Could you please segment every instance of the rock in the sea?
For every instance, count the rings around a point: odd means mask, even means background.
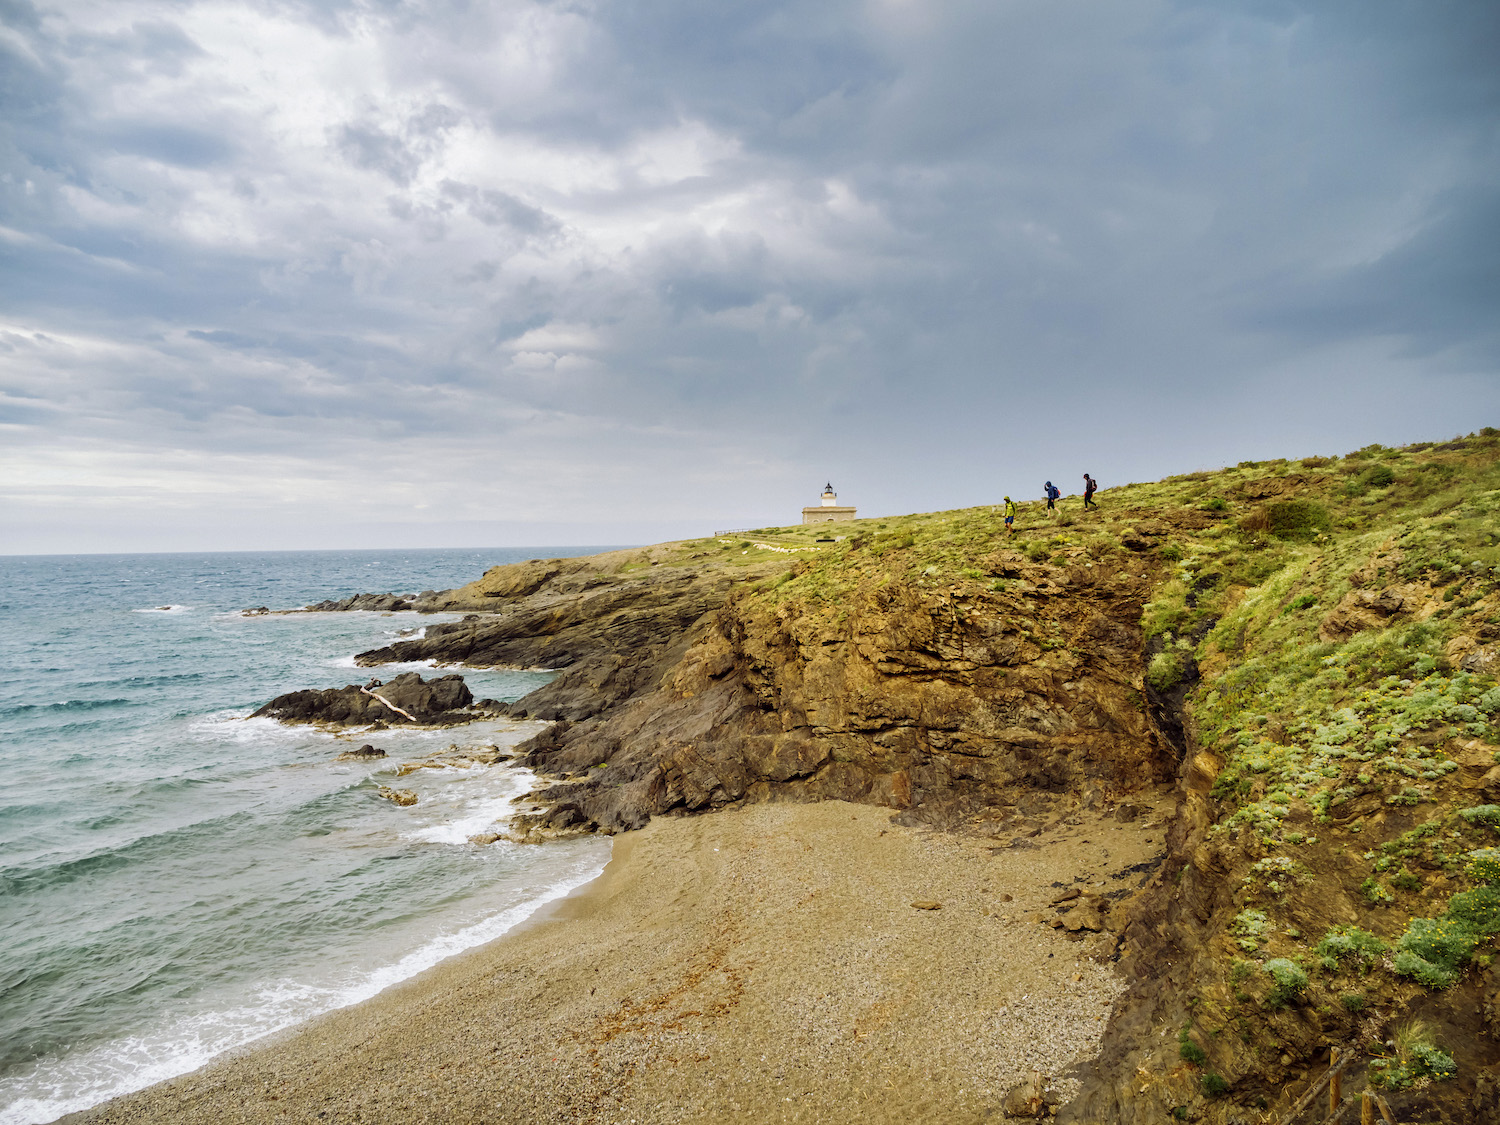
[[[336,689],[295,691],[278,697],[254,712],[251,717],[270,717],[285,723],[317,723],[346,726],[382,723],[389,725],[442,725],[466,722],[477,716],[467,710],[474,699],[460,675],[447,675],[425,682],[418,673],[401,674],[383,685],[374,680],[372,688],[349,685]]]
[[[500,833],[481,833],[468,837],[468,842],[481,846],[491,844],[503,838]]]
[[[386,751],[369,744],[364,744],[356,750],[346,751],[336,756],[335,761],[353,761],[382,759],[386,757]]]
[[[411,596],[387,594],[359,594],[340,600],[327,600],[306,606],[305,610],[311,612],[331,612],[364,611],[386,612],[409,611],[415,608]]]
[[[390,801],[399,806],[404,807],[415,805],[418,800],[416,793],[406,789],[394,789],[387,787],[381,787],[378,791],[379,796]]]

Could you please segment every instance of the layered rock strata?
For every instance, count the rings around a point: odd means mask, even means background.
[[[887,805],[927,822],[950,823],[977,816],[1003,820],[1020,805],[1067,791],[1099,799],[1172,776],[1176,750],[1151,721],[1141,678],[1143,642],[1138,621],[1155,564],[1132,556],[1101,567],[1084,558],[1038,563],[1003,549],[984,560],[997,589],[938,583],[887,584],[874,575],[829,604],[781,600],[715,569],[667,568],[638,577],[608,575],[589,559],[499,568],[448,600],[457,609],[484,602],[500,612],[428,628],[426,636],[359,655],[361,664],[408,660],[563,667],[557,680],[509,707],[514,716],[557,720],[523,747],[525,764],[558,780],[533,795],[545,808],[519,825],[537,832],[631,829],[666,811],[704,809],[742,800],[835,798]]]

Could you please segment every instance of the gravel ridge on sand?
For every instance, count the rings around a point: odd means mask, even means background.
[[[1064,885],[1104,893],[1133,888],[1142,876],[1120,874],[1160,853],[1160,832],[1080,812],[1016,847],[1000,847],[995,839],[895,826],[888,809],[831,802],[750,806],[687,818],[667,818],[616,839],[613,858],[602,877],[537,921],[357,1006],[324,1016],[261,1046],[66,1120],[93,1124],[162,1122],[535,1123],[818,1122],[974,1122],[999,1119],[1008,1088],[1040,1069],[1064,1098],[1077,1086],[1069,1071],[1092,1057],[1122,984],[1108,961],[1113,934],[1068,934],[1039,923]]]

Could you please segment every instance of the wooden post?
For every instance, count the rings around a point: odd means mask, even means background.
[[[1340,1055],[1339,1047],[1331,1047],[1330,1052],[1330,1065],[1331,1077],[1329,1085],[1329,1094],[1328,1111],[1331,1116],[1337,1111],[1341,1098],[1341,1089],[1342,1075],[1337,1066]]]
[[[1361,1125],[1374,1125],[1375,1117],[1375,1101],[1370,1091],[1364,1090],[1361,1096]]]
[[[1376,1103],[1382,1118],[1389,1125],[1396,1125],[1394,1117],[1390,1109],[1388,1104],[1383,1097],[1376,1095]]]

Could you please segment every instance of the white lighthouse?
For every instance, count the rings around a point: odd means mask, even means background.
[[[829,522],[853,521],[856,517],[856,508],[852,506],[842,506],[838,504],[837,497],[832,485],[827,483],[821,497],[820,505],[803,508],[803,525]]]

